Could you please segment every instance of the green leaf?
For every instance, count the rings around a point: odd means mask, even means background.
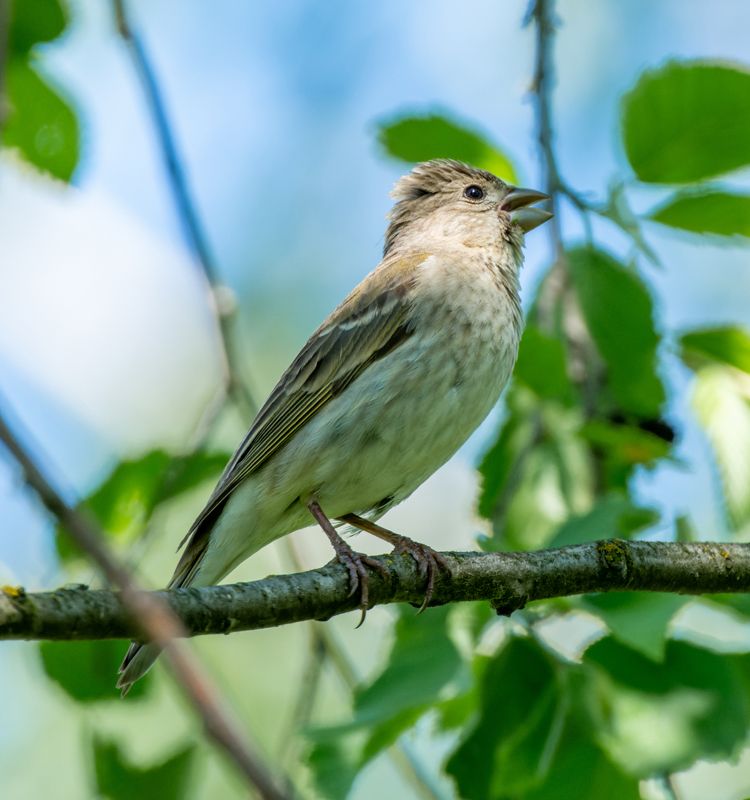
[[[42,170],[63,181],[69,181],[77,164],[79,155],[79,131],[75,114],[62,98],[23,58],[11,58],[7,65],[7,97],[9,105],[9,113],[2,135],[3,145],[18,149],[25,160]]]
[[[656,369],[659,337],[654,327],[652,302],[649,292],[636,273],[626,268],[605,252],[591,248],[578,248],[569,252],[568,257],[575,288],[585,320],[599,352],[607,366],[609,387],[617,404],[622,410],[645,417],[659,417],[665,398],[665,391]]]
[[[750,164],[750,72],[742,65],[703,61],[672,61],[660,67],[643,73],[635,87],[622,100],[622,131],[626,155],[639,180],[655,183],[689,183],[713,177]]]
[[[614,638],[654,661],[662,661],[665,653],[668,626],[679,609],[687,602],[687,598],[672,593],[616,592],[604,594],[588,595],[583,598],[582,605],[605,622]]]
[[[514,379],[523,382],[541,398],[553,400],[566,404],[573,400],[573,387],[567,372],[565,345],[559,338],[548,335],[534,324],[527,324],[520,344],[518,357],[514,372]]]
[[[520,382],[515,382],[506,398],[508,416],[503,423],[496,443],[484,458],[480,468],[483,482],[479,512],[493,520],[494,538],[479,540],[484,549],[532,549],[545,545],[556,528],[571,514],[582,513],[589,508],[593,497],[593,478],[589,451],[579,434],[582,422],[582,410],[575,406],[567,408],[556,402],[541,401]]]
[[[466,733],[446,763],[446,772],[453,777],[461,797],[477,800],[517,796],[542,782],[549,766],[550,756],[558,744],[560,726],[555,724],[562,701],[551,658],[532,640],[513,638],[486,667],[481,692],[480,716],[474,726]]]
[[[523,795],[523,800],[560,800],[569,798],[577,800],[600,800],[605,797],[620,800],[641,800],[639,781],[625,772],[604,753],[595,739],[591,728],[580,719],[580,715],[573,711],[568,716],[560,737],[560,744],[545,780],[542,784]]]
[[[186,456],[174,456],[162,450],[154,450],[137,459],[120,462],[103,482],[83,503],[84,509],[94,515],[100,525],[109,535],[128,540],[134,540],[141,532],[158,505],[194,488],[204,481],[217,476],[228,460],[228,454],[199,451]],[[78,553],[67,536],[58,532],[58,551],[63,558],[70,558]]]
[[[119,692],[115,687],[117,671],[124,655],[125,649],[122,642],[115,640],[101,640],[99,641],[45,641],[40,643],[40,653],[44,669],[48,677],[59,685],[73,700],[84,703],[119,699]],[[142,696],[152,684],[148,678],[133,685],[130,695],[136,697]]]
[[[191,782],[191,770],[195,747],[191,745],[180,750],[165,760],[146,768],[134,765],[124,757],[117,743],[97,736],[93,742],[93,753],[95,777],[98,794],[111,800],[126,800],[156,798],[160,800],[183,800],[189,793]]]
[[[746,330],[739,327],[728,326],[695,331],[685,334],[680,338],[681,352],[681,357],[691,368],[696,369],[707,363],[716,362],[730,366],[750,374],[750,333]]]
[[[56,0],[13,0],[11,7],[9,35],[9,50],[12,55],[26,54],[34,44],[51,41],[61,35],[67,24],[67,18],[66,9]]]
[[[404,710],[416,708],[433,703],[440,691],[456,674],[461,664],[460,657],[446,630],[446,622],[450,607],[446,606],[427,610],[425,614],[418,616],[412,607],[402,607],[395,628],[395,640],[385,669],[368,685],[356,693],[354,706],[356,724],[362,725],[389,718]]]
[[[664,204],[649,213],[648,217],[654,221],[675,228],[701,234],[711,234],[721,236],[738,236],[750,237],[750,196],[716,190],[704,190],[673,196]]]
[[[684,642],[668,641],[663,663],[659,664],[608,637],[591,646],[584,655],[584,664],[589,671],[584,690],[589,698],[580,700],[589,709],[599,740],[616,761],[635,774],[645,776],[686,768],[697,759],[725,758],[731,756],[745,739],[748,723],[748,684],[746,676],[750,667],[750,657],[721,655]]]
[[[750,386],[745,374],[717,364],[701,368],[696,376],[692,400],[694,410],[712,445],[717,461],[730,522],[735,529],[741,529],[750,522],[750,459],[746,456],[750,451]]]
[[[476,131],[441,114],[426,114],[402,116],[378,123],[378,141],[388,154],[403,161],[412,163],[439,158],[450,158],[459,160],[489,171],[511,184],[516,182],[516,172],[508,157],[485,137]]]
[[[312,773],[313,779],[320,796],[326,800],[344,800],[348,797],[359,770],[359,754],[350,737],[315,742],[308,755],[307,763]]]
[[[658,514],[652,509],[637,508],[626,496],[614,493],[600,498],[590,510],[584,514],[574,516],[564,522],[559,528],[549,544],[550,547],[560,547],[605,539],[620,538],[628,538],[640,530],[653,524],[658,518]]]

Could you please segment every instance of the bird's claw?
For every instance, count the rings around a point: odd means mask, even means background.
[[[428,606],[434,592],[435,578],[440,569],[451,575],[451,569],[446,558],[442,554],[430,547],[401,535],[392,552],[396,554],[410,554],[417,564],[420,576],[427,580],[424,599],[417,613],[421,614]]]
[[[355,629],[360,627],[364,623],[369,606],[369,576],[368,567],[377,571],[384,577],[390,577],[387,568],[377,559],[355,551],[348,546],[337,549],[336,560],[348,569],[350,589],[347,596],[352,597],[360,589],[360,600],[361,618]]]

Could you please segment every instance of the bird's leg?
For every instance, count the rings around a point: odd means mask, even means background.
[[[373,522],[354,514],[348,514],[339,519],[376,536],[392,544],[394,553],[406,553],[412,556],[417,564],[421,575],[427,579],[424,601],[419,609],[419,614],[427,607],[434,591],[435,578],[438,570],[443,569],[450,575],[451,571],[448,563],[442,554],[428,546],[391,531]]]
[[[328,537],[335,551],[337,560],[348,569],[351,589],[349,593],[351,597],[360,588],[360,606],[362,613],[358,628],[363,624],[369,605],[369,574],[367,570],[368,566],[377,570],[387,577],[389,572],[378,560],[353,550],[349,544],[340,536],[316,500],[308,502],[308,509]]]

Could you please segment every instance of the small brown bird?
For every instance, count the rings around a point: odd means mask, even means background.
[[[425,605],[430,599],[436,570],[445,564],[437,552],[375,524],[386,511],[402,501],[456,452],[496,403],[514,365],[522,329],[519,282],[524,234],[551,218],[550,212],[529,206],[548,197],[541,192],[509,186],[492,174],[449,159],[421,163],[396,183],[382,261],[311,336],[267,399],[183,542],[185,548],[168,587],[210,586],[263,546],[316,520],[349,570],[352,593],[360,589],[363,614],[368,605],[367,568],[378,564],[353,550],[337,533],[334,520],[373,534],[415,557],[426,580]],[[117,684],[124,692],[149,669],[158,655],[157,647],[132,643],[124,659]]]

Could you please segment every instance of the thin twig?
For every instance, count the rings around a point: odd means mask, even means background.
[[[212,305],[218,321],[221,342],[226,391],[237,403],[243,413],[252,418],[259,409],[241,377],[238,356],[232,333],[234,311],[222,298],[226,290],[221,284],[218,271],[187,183],[186,175],[179,156],[175,136],[167,115],[165,104],[153,66],[141,38],[134,29],[127,14],[125,0],[113,0],[113,4],[117,30],[128,48],[136,72],[140,81],[158,141],[168,180],[168,184],[181,222],[198,266],[212,293]]]
[[[444,553],[452,574],[442,573],[436,578],[432,605],[474,600],[490,600],[499,614],[507,615],[533,601],[597,592],[628,591],[669,592],[690,595],[725,593],[750,593],[750,543],[628,541],[614,539],[529,552]],[[284,625],[309,620],[323,620],[357,609],[360,599],[349,595],[348,571],[343,565],[333,563],[319,569],[297,574],[271,576],[254,582],[157,592],[182,620],[190,635],[223,634]],[[116,592],[82,588],[27,594],[15,588],[0,594],[0,639],[55,640],[81,640],[131,637],[139,632]],[[426,584],[413,558],[406,555],[378,556],[384,570],[370,573],[371,606],[395,603],[421,604]]]
[[[8,425],[2,412],[0,403],[0,440],[22,469],[27,484],[80,548],[95,562],[108,581],[120,590],[119,596],[134,634],[143,635],[161,648],[176,681],[202,720],[208,735],[225,752],[249,782],[263,797],[272,800],[286,800],[290,795],[278,789],[269,771],[244,738],[228,707],[221,701],[215,689],[180,639],[187,632],[178,618],[158,594],[143,591],[130,574],[118,561],[105,544],[102,533],[89,518],[63,499]]]

